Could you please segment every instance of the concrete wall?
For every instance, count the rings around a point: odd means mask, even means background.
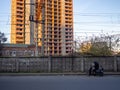
[[[113,71],[115,72],[120,71],[120,57],[114,56],[109,57],[105,56],[107,57],[0,57],[0,72],[47,72],[45,73],[50,72],[87,72],[92,62],[95,61],[99,62],[100,65],[102,65],[105,71]]]

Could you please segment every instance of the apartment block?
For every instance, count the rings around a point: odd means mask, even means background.
[[[46,55],[57,55],[55,56],[64,55],[68,55],[72,53],[73,47],[73,0],[12,0],[12,13],[13,15],[11,15],[11,43],[16,43],[16,44],[20,43],[27,44],[36,44],[37,41],[37,45],[42,47],[42,49],[41,49],[45,56]],[[33,15],[33,21],[29,21],[29,16]],[[14,12],[16,14],[14,17]],[[15,22],[15,26],[14,24]]]
[[[30,10],[30,0],[11,0],[11,43],[14,44],[34,44],[33,37],[34,35],[34,31],[30,29],[31,22],[29,22]]]

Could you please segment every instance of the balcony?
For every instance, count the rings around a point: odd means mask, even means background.
[[[18,7],[24,7],[25,4],[22,2],[17,2],[15,5]],[[16,0],[16,1],[17,1],[18,0]]]
[[[17,44],[24,44],[24,41],[16,41]]]
[[[24,41],[23,38],[19,39],[18,38],[17,36],[16,41],[24,42],[22,41]]]
[[[18,0],[15,2],[20,3],[24,3],[24,0]]]
[[[22,11],[16,11],[16,15],[24,15],[24,12]]]
[[[65,14],[69,14],[67,15],[72,16],[72,11],[70,10],[65,10]]]

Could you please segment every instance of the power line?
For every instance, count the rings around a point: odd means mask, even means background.
[[[86,13],[88,12],[84,13],[78,12],[72,12],[75,14],[88,15],[120,15],[120,12],[111,13],[107,12],[109,13]]]
[[[86,30],[90,30],[88,29],[76,29],[79,30],[85,30],[83,31],[77,31],[73,32],[77,34],[78,33],[106,33],[104,29],[104,31],[99,30],[99,32],[97,30],[95,31],[84,31]],[[15,33],[3,33],[6,35],[13,34],[17,34],[17,32]],[[120,32],[120,31],[115,31],[113,30],[108,32],[115,32],[113,33],[117,32],[115,33],[119,32]],[[23,34],[26,33],[31,33],[29,32],[19,32]]]

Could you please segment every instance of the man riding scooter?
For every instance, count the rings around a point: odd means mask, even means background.
[[[99,68],[99,63],[95,61],[95,62],[92,63],[92,65],[89,70],[89,75],[92,75],[97,76],[95,75],[103,76],[103,69],[101,65]]]

